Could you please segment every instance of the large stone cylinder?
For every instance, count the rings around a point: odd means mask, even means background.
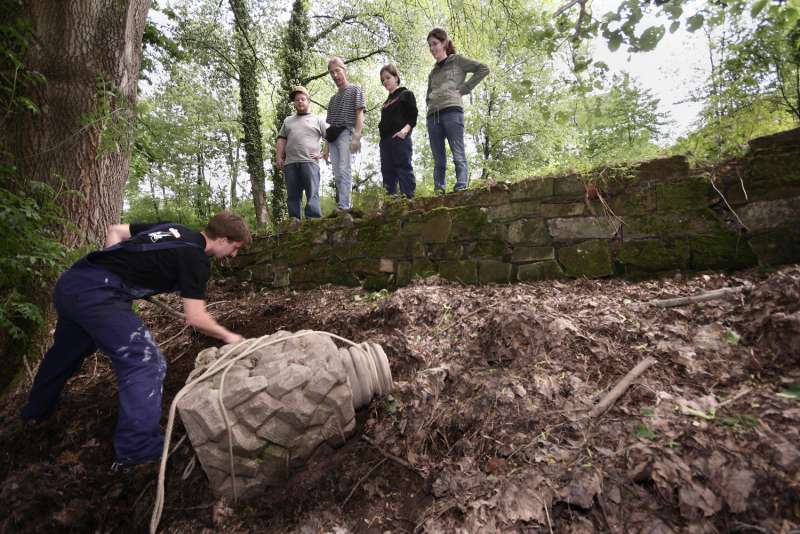
[[[230,498],[234,496],[229,440],[232,440],[233,464],[237,496],[242,499],[257,494],[268,487],[284,484],[293,470],[303,466],[313,455],[326,453],[343,444],[355,429],[355,410],[368,404],[374,396],[389,394],[392,388],[392,377],[387,358],[380,345],[369,343],[338,349],[329,336],[308,331],[293,333],[281,331],[265,338],[248,340],[235,347],[208,348],[198,354],[195,369],[187,380],[187,384],[200,376],[222,356],[229,362],[248,352],[225,372],[221,371],[194,385],[178,403],[178,409],[190,440],[206,473],[215,494]]]

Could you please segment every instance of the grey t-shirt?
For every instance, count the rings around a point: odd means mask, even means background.
[[[286,138],[285,155],[285,164],[303,162],[317,162],[311,155],[321,153],[320,142],[324,136],[327,125],[321,117],[308,113],[300,115],[295,114],[285,119],[278,134],[278,138]]]

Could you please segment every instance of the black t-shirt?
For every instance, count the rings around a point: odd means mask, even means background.
[[[400,87],[388,96],[381,110],[381,118],[379,124],[379,133],[381,138],[391,137],[408,123],[412,128],[416,127],[418,111],[414,94],[409,90],[404,87]]]
[[[169,249],[135,252],[122,249],[110,251],[91,258],[91,262],[106,269],[120,277],[124,283],[134,287],[153,290],[158,293],[169,292],[177,290],[183,298],[198,299],[204,300],[207,282],[210,275],[210,261],[205,252],[206,240],[201,233],[191,230],[182,225],[169,223],[168,230],[149,233],[144,233],[149,229],[166,223],[156,224],[130,224],[132,242],[163,242],[179,240],[197,244],[198,246],[183,246]]]

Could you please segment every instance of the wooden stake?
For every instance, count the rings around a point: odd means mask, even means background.
[[[666,299],[653,300],[648,303],[658,307],[673,307],[682,306],[687,304],[714,300],[723,298],[741,293],[747,286],[738,286],[718,289],[705,292],[696,295]]]
[[[601,415],[624,393],[634,380],[636,380],[645,370],[656,362],[655,358],[649,357],[640,362],[620,380],[614,388],[590,411],[589,416],[595,418]]]

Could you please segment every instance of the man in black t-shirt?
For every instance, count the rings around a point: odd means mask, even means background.
[[[166,370],[166,362],[148,330],[132,309],[132,300],[166,292],[179,292],[182,298],[186,324],[227,343],[239,342],[242,337],[219,324],[206,310],[205,293],[210,271],[209,257],[234,257],[240,248],[251,243],[250,231],[240,216],[225,211],[214,216],[201,233],[174,223],[115,225],[109,227],[104,250],[91,253],[77,262],[59,278],[52,295],[58,318],[53,344],[42,360],[22,416],[25,421],[38,421],[48,418],[56,408],[65,383],[80,367],[85,357],[99,349],[111,358],[119,389],[119,413],[114,443],[118,467],[158,461],[163,449],[163,435],[160,428],[162,385]]]

